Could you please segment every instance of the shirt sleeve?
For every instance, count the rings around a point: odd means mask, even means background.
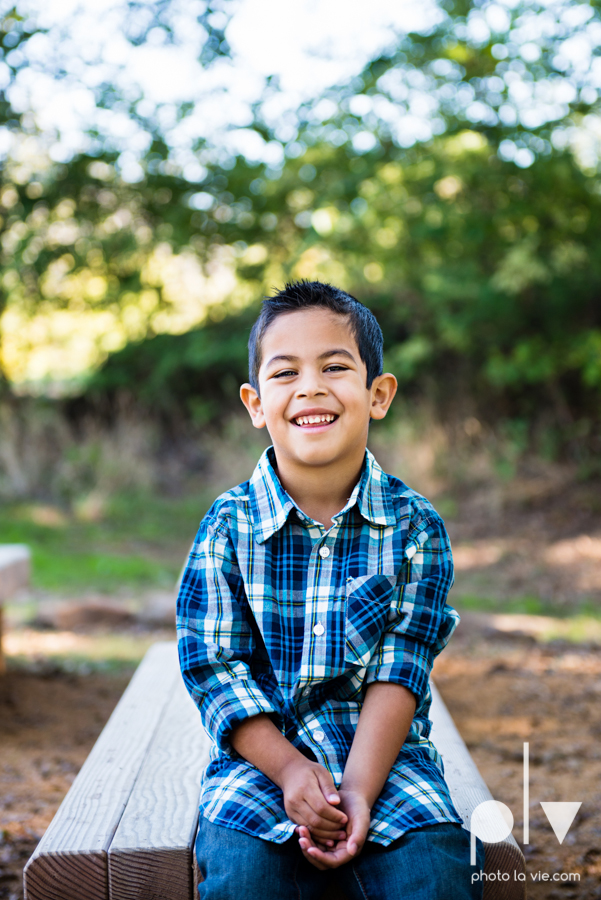
[[[442,521],[435,513],[425,516],[420,513],[413,520],[408,531],[405,549],[405,562],[399,575],[396,598],[389,613],[389,620],[368,665],[366,683],[378,681],[398,683],[408,688],[416,697],[419,706],[428,691],[428,682],[434,658],[445,646],[459,621],[458,613],[445,603],[453,581],[453,566],[450,542]]]
[[[274,707],[252,678],[250,664],[255,648],[255,639],[246,613],[250,614],[243,582],[227,525],[203,520],[183,574],[177,602],[177,625],[180,666],[186,687],[199,709],[204,727],[222,751],[229,754],[233,753],[228,736],[239,722],[263,712],[274,713]]]

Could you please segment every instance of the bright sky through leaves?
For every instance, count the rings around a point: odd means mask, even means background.
[[[26,52],[29,65],[20,72],[9,96],[17,110],[33,110],[38,126],[45,132],[59,131],[60,141],[52,149],[53,158],[66,160],[89,144],[83,129],[95,125],[107,143],[128,148],[122,163],[126,177],[136,180],[136,158],[148,147],[149,134],[122,109],[98,110],[94,98],[102,84],[112,84],[127,100],[141,98],[136,107],[142,118],[155,116],[181,161],[188,166],[186,177],[202,179],[202,169],[187,152],[191,142],[201,136],[226,146],[231,153],[241,152],[277,163],[282,155],[279,146],[265,147],[257,135],[243,129],[253,123],[252,104],[262,99],[266,78],[277,77],[282,89],[265,104],[264,115],[270,123],[280,122],[284,140],[299,104],[317,96],[327,87],[352,78],[374,54],[392,43],[397,32],[424,27],[439,15],[434,4],[404,0],[373,0],[367,17],[362,0],[300,0],[290,5],[271,0],[225,0],[223,8],[234,15],[226,31],[233,59],[221,58],[204,68],[197,58],[207,33],[197,19],[206,6],[198,0],[172,0],[161,22],[164,27],[150,27],[146,14],[154,4],[143,4],[132,14],[124,0],[25,0],[17,8],[49,32],[30,39]],[[176,105],[194,103],[194,110],[180,125],[176,121]],[[228,23],[226,13],[214,12],[212,24],[220,28]],[[145,33],[145,40],[135,46],[136,32]]]

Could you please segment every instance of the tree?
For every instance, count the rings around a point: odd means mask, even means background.
[[[206,324],[212,343],[199,336],[165,338],[139,347],[140,359],[157,359],[164,352],[171,362],[140,390],[147,402],[155,390],[164,397],[174,383],[208,415],[217,371],[228,355],[242,364],[247,319],[239,313],[287,278],[319,277],[339,283],[372,305],[382,322],[390,364],[399,375],[406,393],[430,392],[446,411],[461,404],[485,418],[517,417],[555,427],[565,447],[598,441],[601,358],[599,242],[600,199],[593,134],[598,120],[596,91],[601,25],[596,5],[565,0],[550,7],[529,3],[507,8],[491,2],[444,3],[429,33],[400,36],[388,54],[371,62],[355,80],[300,110],[292,138],[288,122],[283,165],[253,164],[243,157],[227,158],[202,145],[194,149],[206,172],[202,181],[191,181],[174,161],[168,136],[152,125],[152,142],[140,157],[142,180],[128,184],[120,174],[117,151],[99,150],[50,167],[32,183],[21,184],[9,165],[5,190],[13,204],[5,231],[16,266],[5,256],[5,279],[14,308],[45,304],[105,309],[126,323],[121,339],[142,340],[162,331],[185,331],[193,324],[227,322],[223,327]],[[196,320],[173,318],[173,272],[188,264],[198,289],[190,298]],[[112,357],[93,384],[109,390],[138,365],[134,347]],[[259,103],[253,127],[262,140],[277,143],[284,133]],[[215,367],[189,364],[193,347]],[[185,348],[178,382],[177,348]]]

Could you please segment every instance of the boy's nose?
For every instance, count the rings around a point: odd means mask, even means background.
[[[326,386],[320,378],[315,375],[309,374],[302,378],[300,383],[297,388],[296,397],[324,396],[327,395],[328,391]]]
[[[296,391],[296,397],[308,397],[325,396],[328,392],[328,390],[321,373],[309,367],[303,371],[299,380]]]

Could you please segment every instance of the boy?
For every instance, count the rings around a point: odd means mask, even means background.
[[[241,398],[257,428],[267,427],[273,444],[262,456],[251,479],[219,497],[202,522],[185,571],[178,600],[179,653],[183,677],[213,741],[212,757],[203,777],[197,856],[204,880],[198,889],[202,900],[319,898],[333,873],[350,900],[479,898],[482,889],[471,883],[468,836],[451,801],[436,750],[429,740],[429,674],[434,656],[445,646],[459,616],[444,602],[452,581],[451,551],[443,523],[428,501],[382,471],[366,447],[370,419],[384,418],[396,391],[396,378],[382,371],[382,333],[372,313],[348,294],[320,282],[300,282],[265,300],[249,341],[250,382],[241,387]]]

